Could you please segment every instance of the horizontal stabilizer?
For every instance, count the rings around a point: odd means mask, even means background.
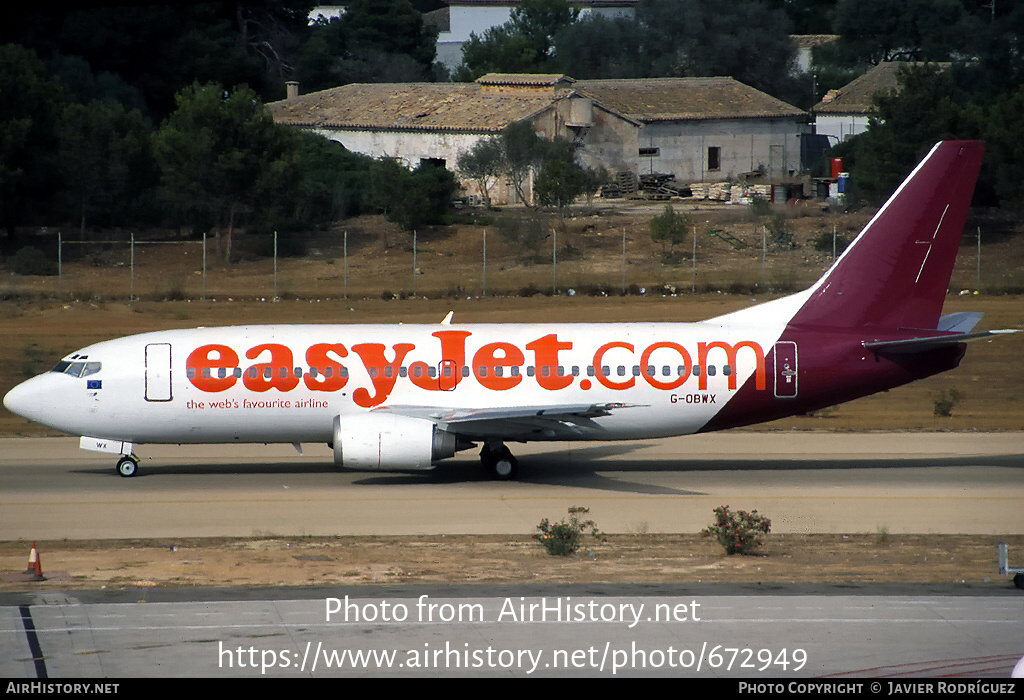
[[[863,342],[864,347],[875,352],[892,353],[916,353],[973,340],[1018,332],[1014,330],[995,330],[970,333],[959,333],[952,335],[913,338],[889,341],[879,341]]]
[[[938,321],[937,330],[949,332],[962,333],[969,333],[984,316],[984,312],[959,312],[941,316]]]

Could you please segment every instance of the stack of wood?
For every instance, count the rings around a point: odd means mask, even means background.
[[[758,197],[766,199],[770,199],[772,194],[771,189],[771,185],[767,184],[760,184],[756,185],[747,185],[747,197]]]
[[[629,171],[620,171],[616,175],[613,181],[602,186],[600,192],[600,196],[604,198],[618,198],[628,196],[637,192],[639,188],[638,182],[635,174]]]

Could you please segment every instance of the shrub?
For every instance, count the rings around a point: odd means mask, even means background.
[[[730,510],[728,506],[720,506],[714,510],[716,517],[716,523],[702,530],[701,535],[707,537],[714,537],[725,549],[727,554],[749,554],[762,543],[762,535],[770,533],[770,520],[754,511],[748,513],[742,510],[734,512]]]
[[[594,521],[589,519],[584,521],[579,518],[588,513],[589,509],[582,507],[572,507],[568,509],[569,517],[568,523],[565,519],[552,525],[545,517],[537,527],[541,534],[535,534],[534,538],[540,541],[550,555],[568,556],[573,554],[578,550],[584,533],[589,530],[590,534],[600,539],[602,535],[598,530]]]
[[[960,402],[964,397],[963,393],[955,388],[944,390],[934,402],[934,415],[940,417],[951,417],[952,411]]]
[[[9,260],[8,266],[11,272],[20,275],[58,275],[58,267],[56,263],[46,258],[43,252],[32,246],[23,246]]]
[[[813,246],[816,251],[823,252],[831,252],[833,248],[833,232],[821,232],[814,240]],[[837,233],[835,236],[835,251],[837,255],[845,250],[850,242],[849,238],[844,234]]]

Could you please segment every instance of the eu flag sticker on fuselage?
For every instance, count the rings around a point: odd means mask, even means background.
[[[102,380],[87,380],[87,389],[91,390],[102,389]]]

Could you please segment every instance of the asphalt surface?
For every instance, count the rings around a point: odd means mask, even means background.
[[[514,483],[488,480],[473,452],[464,452],[429,471],[406,473],[337,470],[325,445],[303,445],[303,456],[288,445],[179,446],[140,447],[141,465],[137,476],[125,479],[114,474],[114,456],[80,451],[74,438],[0,440],[0,531],[5,539],[57,539],[287,535],[503,534],[530,532],[540,519],[574,506],[586,506],[605,532],[696,532],[706,525],[707,514],[719,505],[770,513],[774,532],[809,533],[875,532],[880,526],[892,533],[1024,534],[1024,433],[908,433],[728,432],[659,440],[609,443],[534,443],[512,447],[520,459],[520,479]]]
[[[785,682],[790,691],[807,692],[804,681],[831,684],[824,691],[891,694],[890,678],[964,679],[1008,677],[1024,652],[1024,596],[1009,586],[933,585],[666,586],[453,586],[161,589],[0,594],[0,676],[8,678],[63,678],[416,676],[557,677],[683,676]],[[734,433],[626,443],[522,446],[519,482],[490,482],[469,454],[422,474],[336,471],[325,447],[239,446],[143,448],[140,475],[126,480],[114,474],[112,456],[81,452],[73,439],[11,439],[0,441],[0,530],[5,538],[55,539],[282,534],[367,534],[520,533],[567,505],[587,505],[606,531],[697,531],[712,508],[723,503],[771,513],[775,532],[871,532],[883,524],[891,532],[1024,533],[1024,434]]]

